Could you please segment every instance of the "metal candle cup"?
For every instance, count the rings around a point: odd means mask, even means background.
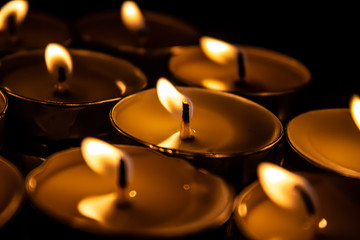
[[[85,207],[90,202],[102,199],[97,195],[111,195],[114,191],[114,183],[107,178],[96,173],[86,165],[79,148],[69,149],[53,154],[39,167],[33,170],[26,178],[26,189],[30,199],[37,208],[52,218],[73,228],[103,236],[139,238],[168,238],[181,237],[211,231],[223,225],[229,218],[232,211],[232,205],[234,198],[233,192],[221,178],[194,168],[184,160],[168,157],[148,148],[125,145],[116,145],[127,153],[132,158],[134,166],[133,178],[128,187],[130,205],[125,207],[117,207],[106,201],[95,209]],[[95,212],[108,207],[109,212]]]
[[[170,58],[169,65],[170,72],[180,81],[191,86],[203,87],[216,90],[235,93],[253,100],[268,108],[284,122],[287,122],[292,115],[293,115],[290,102],[295,101],[310,81],[311,76],[309,70],[301,63],[293,58],[277,52],[259,47],[240,45],[234,45],[236,51],[244,54],[244,58],[246,74],[243,81],[239,80],[238,68],[234,65],[223,65],[210,60],[203,52],[200,46],[180,47],[174,49],[172,58]]]
[[[112,123],[117,131],[133,140],[167,154],[184,157],[197,166],[208,170],[214,173],[219,174],[236,185],[253,181],[256,174],[256,165],[264,159],[272,162],[276,156],[278,144],[283,135],[282,123],[268,110],[252,101],[236,95],[206,89],[186,87],[177,87],[179,91],[191,99],[194,107],[194,112],[190,127],[194,130],[194,138],[182,141],[178,134],[179,122],[175,120],[159,102],[155,89],[148,89],[125,98],[118,102],[113,108],[110,116]]]
[[[9,99],[9,131],[10,135],[15,136],[35,138],[42,138],[46,140],[54,140],[77,139],[89,135],[99,136],[109,134],[111,130],[108,114],[113,104],[121,98],[140,90],[146,86],[147,81],[141,70],[127,61],[101,53],[87,50],[70,49],[70,53],[73,59],[73,72],[69,82],[69,92],[63,95],[54,94],[54,82],[47,71],[44,58],[44,50],[25,51],[10,55],[2,59],[0,70],[0,84],[2,88],[6,92]]]
[[[0,89],[0,150],[2,149],[3,145],[3,141],[5,121],[5,116],[7,111],[8,105],[8,100],[5,94]]]

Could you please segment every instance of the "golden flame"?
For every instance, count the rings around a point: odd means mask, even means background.
[[[193,105],[190,99],[181,93],[165,78],[159,78],[156,88],[157,91],[157,95],[160,102],[175,119],[180,121],[182,114],[183,102],[188,102],[190,111],[189,113],[191,119],[192,118],[193,112]]]
[[[133,164],[131,158],[123,151],[101,140],[95,138],[87,137],[82,141],[81,146],[81,151],[84,159],[89,168],[95,172],[103,176],[111,179],[115,183],[118,176],[118,172],[120,159],[126,161],[128,182],[132,179],[133,175]]]
[[[211,60],[217,63],[222,64],[236,64],[238,52],[236,48],[232,45],[223,41],[213,38],[206,36],[204,36],[200,38],[200,46],[205,55]]]
[[[224,91],[229,90],[227,85],[222,81],[216,79],[206,78],[201,81],[201,84],[206,88],[215,90]]]
[[[60,67],[64,68],[67,76],[71,75],[73,65],[72,63],[72,59],[70,54],[65,47],[55,43],[51,43],[46,46],[45,53],[45,58],[46,66],[48,70],[48,72],[56,78],[58,77],[58,71]]]
[[[323,218],[319,221],[318,226],[320,229],[323,229],[327,227],[327,220],[324,218]]]
[[[28,2],[23,0],[14,0],[6,3],[0,10],[0,30],[2,30],[6,28],[6,24],[8,17],[14,14],[15,16],[16,23],[19,25],[25,18],[27,14],[28,10]]]
[[[360,131],[360,97],[358,95],[354,95],[351,97],[350,104],[350,109],[351,115],[356,125],[359,129]]]
[[[124,1],[121,7],[121,9],[120,13],[122,21],[127,28],[132,31],[140,31],[144,29],[145,29],[145,20],[143,14],[142,14],[140,9],[137,4],[133,1]]]
[[[264,163],[259,164],[258,173],[259,181],[264,191],[269,198],[275,203],[284,208],[289,209],[295,209],[300,206],[304,206],[304,202],[299,193],[295,187],[301,187],[310,197],[314,204],[316,204],[317,199],[314,191],[306,180],[300,176],[293,173],[282,168],[281,167],[271,163]]]

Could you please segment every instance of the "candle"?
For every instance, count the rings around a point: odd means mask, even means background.
[[[219,40],[204,36],[200,40],[201,46],[178,47],[172,52],[174,53],[169,62],[169,70],[176,78],[185,84],[234,93],[247,97],[262,104],[274,112],[282,121],[286,121],[289,117],[290,113],[288,102],[295,100],[297,96],[292,95],[302,89],[310,82],[311,76],[310,72],[303,64],[289,56],[270,50],[252,46],[238,45],[233,45]]]
[[[201,167],[213,171],[226,177],[234,176],[239,177],[243,174],[238,170],[239,165],[245,164],[245,160],[248,156],[254,164],[257,162],[255,155],[272,149],[282,139],[283,131],[281,122],[268,110],[252,101],[236,95],[205,89],[189,87],[177,87],[178,92],[190,99],[193,107],[193,116],[190,122],[193,138],[184,140],[180,136],[180,109],[175,109],[170,115],[166,108],[160,103],[156,89],[149,89],[129,96],[119,101],[112,109],[110,116],[113,126],[122,134],[136,141],[163,152],[189,158],[194,165],[198,160]],[[175,92],[164,89],[165,93]],[[233,171],[230,175],[228,171]]]
[[[3,138],[5,122],[5,115],[7,111],[8,104],[8,100],[5,94],[0,90],[0,149],[2,149],[3,143]]]
[[[294,151],[311,163],[318,167],[336,172],[349,177],[360,178],[360,165],[358,159],[360,152],[359,146],[360,142],[360,133],[351,116],[350,110],[342,107],[337,109],[327,109],[315,110],[304,113],[296,117],[289,122],[286,132],[288,141]]]
[[[1,192],[0,197],[0,229],[10,220],[12,219],[19,209],[23,200],[24,196],[24,181],[22,176],[18,169],[14,165],[4,158],[0,156],[0,188]]]
[[[173,237],[180,237],[213,230],[225,223],[229,218],[232,211],[233,192],[222,179],[209,173],[195,169],[184,160],[168,157],[148,148],[126,145],[119,145],[113,146],[99,140],[89,138],[85,149],[75,148],[66,150],[56,153],[49,157],[43,165],[35,169],[26,178],[26,189],[32,202],[42,211],[53,218],[74,228],[99,235],[123,237],[150,237],[154,238]],[[123,172],[127,172],[125,178],[128,183],[122,186],[125,194],[119,196],[128,198],[129,204],[119,204],[115,179],[121,179]],[[125,170],[117,172],[120,157],[126,164]],[[95,158],[89,160],[89,155]],[[85,154],[86,149],[89,153]]]
[[[56,42],[64,44],[69,44],[71,40],[71,36],[69,28],[64,21],[54,16],[38,11],[32,10],[27,1],[9,1],[1,7],[0,14],[0,55],[5,55],[20,50],[41,48],[46,46],[50,42]],[[31,11],[28,11],[29,7]]]
[[[136,67],[127,61],[98,52],[78,49],[69,49],[73,65],[66,61],[66,57],[55,54],[53,58],[53,69],[47,70],[44,57],[44,50],[35,50],[16,53],[3,58],[0,70],[0,84],[7,94],[12,106],[9,116],[14,131],[21,136],[34,137],[41,137],[45,139],[58,140],[72,138],[80,138],[88,134],[99,135],[110,133],[110,123],[108,119],[108,113],[113,104],[121,98],[144,88],[147,81],[145,75]],[[55,52],[59,49],[55,46]]]
[[[124,1],[120,10],[110,10],[91,14],[78,19],[75,24],[75,32],[80,42],[94,48],[124,57],[128,59],[141,68],[145,72],[149,79],[150,85],[156,81],[164,72],[168,73],[167,66],[168,59],[171,53],[171,48],[175,46],[184,45],[191,45],[196,43],[200,35],[198,30],[190,24],[173,16],[162,13],[145,10],[141,10],[134,1]]]
[[[252,239],[268,239],[272,238],[287,239],[334,239],[338,238],[345,239],[357,239],[359,236],[357,220],[360,210],[357,203],[358,195],[354,190],[359,187],[359,182],[349,178],[323,173],[306,173],[302,172],[298,174],[307,181],[316,193],[317,199],[316,217],[311,219],[305,211],[291,211],[280,206],[270,199],[259,182],[257,181],[252,184],[239,194],[236,201],[236,207],[234,213],[234,220],[242,235]]]

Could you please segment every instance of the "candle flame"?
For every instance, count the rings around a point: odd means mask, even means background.
[[[178,91],[167,79],[163,78],[159,78],[156,88],[159,101],[176,120],[180,120],[182,116],[183,101],[184,102],[188,102],[189,104],[189,111],[190,119],[192,118],[193,114],[193,105],[190,99]]]
[[[356,125],[359,129],[360,131],[360,97],[358,95],[354,95],[351,97],[350,104],[350,110],[352,118]]]
[[[264,191],[269,198],[275,203],[284,208],[289,209],[296,209],[300,206],[304,206],[304,200],[301,195],[296,189],[300,187],[310,198],[315,205],[317,201],[316,195],[313,189],[307,181],[302,177],[284,169],[274,164],[264,162],[259,165],[258,169],[258,173],[259,181]]]
[[[46,46],[45,53],[45,58],[46,66],[48,70],[48,72],[56,78],[58,77],[58,71],[60,67],[65,69],[65,73],[67,77],[71,74],[73,65],[72,63],[72,59],[70,54],[65,47],[55,43],[51,43]]]
[[[132,179],[133,175],[133,163],[130,157],[123,151],[105,142],[95,138],[87,137],[82,141],[81,146],[81,151],[84,159],[89,168],[100,175],[105,176],[103,177],[111,178],[115,185],[118,174],[120,159],[126,162],[127,169],[127,175],[126,173],[128,183]]]
[[[7,26],[6,25],[8,17],[14,14],[16,23],[18,26],[25,18],[27,14],[28,10],[28,2],[23,0],[14,0],[7,2],[0,10],[0,30],[4,30]]]
[[[140,9],[137,4],[133,1],[124,1],[122,5],[120,13],[121,17],[122,20],[124,24],[129,30],[137,32],[145,29],[145,20],[143,14],[142,14]]]
[[[200,38],[200,46],[205,55],[211,60],[217,63],[222,64],[236,64],[237,60],[237,56],[238,52],[235,46],[232,45],[223,41],[211,37],[205,36],[204,36]]]

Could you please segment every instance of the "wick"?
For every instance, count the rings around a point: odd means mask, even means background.
[[[301,186],[297,185],[293,188],[298,191],[305,205],[306,210],[309,215],[315,215],[315,206],[310,196]]]
[[[242,85],[246,84],[245,80],[246,72],[245,67],[245,63],[244,54],[241,52],[240,51],[237,55],[237,60],[238,72],[238,76],[239,78],[238,83]]]
[[[147,26],[145,26],[145,27],[139,30],[134,32],[134,33],[138,47],[145,47],[147,44],[148,40],[149,30]]]
[[[12,14],[7,17],[7,29],[9,34],[8,41],[12,43],[14,43],[18,41],[17,27],[16,20],[16,15],[14,14]]]
[[[180,137],[182,140],[186,140],[193,139],[192,131],[190,125],[190,116],[189,112],[190,109],[189,104],[187,101],[183,101],[183,105],[182,118],[180,129]]]
[[[130,201],[128,200],[127,193],[127,189],[128,185],[127,180],[127,173],[126,164],[124,160],[120,159],[118,175],[118,189],[117,194],[118,192],[116,203],[117,207],[127,207],[130,205]]]
[[[54,87],[55,87],[55,92],[59,94],[69,93],[68,92],[69,88],[68,85],[66,81],[66,72],[64,67],[59,67],[58,70],[58,80]]]

